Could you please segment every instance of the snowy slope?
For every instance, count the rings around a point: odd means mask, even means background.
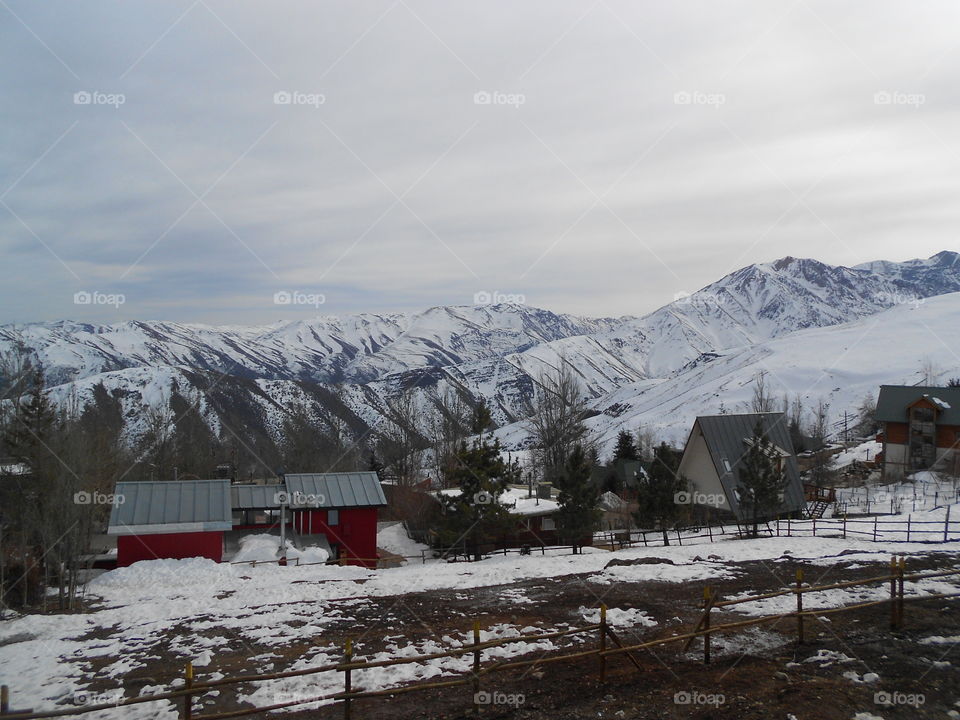
[[[616,426],[639,422],[673,429],[684,426],[694,407],[716,411],[722,395],[728,409],[743,402],[749,380],[781,346],[773,342],[799,332],[842,326],[893,308],[892,318],[918,308],[922,316],[940,305],[924,298],[960,291],[960,264],[957,253],[943,252],[928,259],[894,263],[879,261],[852,268],[830,266],[814,260],[789,258],[745,267],[642,318],[586,319],[521,305],[486,305],[432,308],[419,313],[363,314],[245,327],[220,327],[161,322],[131,322],[102,325],[65,321],[0,327],[0,353],[20,341],[36,352],[44,364],[58,400],[75,393],[83,404],[91,402],[99,385],[121,400],[130,438],[142,431],[143,407],[177,392],[192,402],[197,400],[214,435],[219,432],[221,405],[240,406],[247,420],[275,438],[285,409],[294,398],[307,402],[319,419],[334,412],[327,401],[335,384],[356,433],[381,421],[387,401],[411,387],[425,408],[433,395],[452,390],[491,403],[495,419],[512,446],[523,444],[523,433],[516,424],[539,376],[565,362],[577,373],[586,396],[603,415],[592,420],[605,441]],[[881,368],[874,358],[860,358],[862,367],[878,367],[877,382],[897,382],[920,365],[917,358]],[[903,347],[885,321],[874,330],[883,347]],[[777,373],[791,393],[805,391],[806,375],[795,383],[783,368]],[[914,345],[934,356],[944,349],[940,343]],[[211,387],[231,397],[220,403],[206,396]],[[834,397],[837,410],[850,409],[846,398]],[[857,401],[868,389],[865,384],[855,391]],[[837,367],[855,368],[846,357]],[[948,353],[942,364],[956,365]],[[809,394],[828,394],[815,386]]]

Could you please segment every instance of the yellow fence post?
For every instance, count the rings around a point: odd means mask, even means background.
[[[890,626],[891,630],[897,630],[897,613],[898,609],[897,594],[897,574],[898,570],[896,557],[891,555],[890,564],[890,597],[891,613]]]
[[[602,654],[606,649],[607,625],[607,607],[604,603],[600,605],[600,641],[599,646]],[[600,654],[600,682],[604,684],[606,673],[606,657]]]
[[[351,698],[348,696],[351,692],[352,686],[351,669],[348,667],[344,669],[344,692],[346,696],[344,699],[344,716],[345,720],[350,720],[351,716]],[[345,643],[344,656],[344,664],[348,665],[352,662],[353,652],[352,638],[347,638]]]
[[[187,661],[185,668],[185,688],[189,689],[193,686],[194,673],[192,661]],[[184,695],[184,701],[183,714],[185,720],[190,720],[192,713],[192,693],[188,693]]]
[[[710,645],[711,640],[710,635],[710,614],[713,603],[713,595],[711,586],[708,585],[704,587],[704,602],[705,612],[703,618],[703,629],[706,631],[704,635],[704,664],[710,664],[710,654],[711,650]]]
[[[797,618],[798,644],[804,643],[804,631],[803,614],[802,587],[804,574],[802,569],[797,569],[796,574]]]

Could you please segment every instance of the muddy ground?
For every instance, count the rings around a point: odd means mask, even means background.
[[[919,644],[919,640],[935,635],[960,637],[960,598],[906,603],[904,630],[890,631],[890,607],[883,605],[806,620],[806,642],[798,646],[795,618],[714,640],[712,664],[704,666],[699,639],[686,654],[679,643],[635,653],[640,670],[623,655],[609,658],[605,683],[600,683],[598,658],[544,665],[486,676],[480,688],[497,702],[482,706],[479,717],[524,720],[583,718],[758,718],[850,720],[863,711],[882,718],[945,718],[960,710],[960,651],[948,644]],[[352,636],[359,656],[384,650],[384,637],[403,635],[406,643],[441,638],[444,634],[469,632],[476,617],[484,628],[500,623],[549,629],[586,623],[579,612],[582,607],[640,608],[659,622],[655,627],[617,630],[623,642],[630,644],[689,631],[700,618],[704,582],[617,582],[606,586],[587,581],[584,574],[491,587],[372,598],[355,612],[356,622],[323,635],[323,644],[339,645]],[[353,701],[353,718],[394,720],[475,717],[472,688],[465,686]],[[777,590],[790,582],[802,562],[791,561],[724,563],[737,577],[710,582],[721,596]],[[823,584],[884,574],[886,563],[862,564],[862,555],[855,564],[837,556],[835,565],[804,567],[808,583]],[[124,684],[130,695],[145,684],[167,684],[178,675],[180,660],[160,655],[154,662],[128,676]],[[215,669],[229,676],[256,672],[249,662],[249,646],[216,653]],[[910,558],[910,572],[960,567],[960,554]],[[279,671],[309,652],[318,639],[262,650],[283,655],[274,664]],[[231,688],[224,688],[219,697],[204,700],[203,714],[239,708]],[[327,719],[344,717],[341,704],[276,717]],[[803,662],[821,650],[835,651],[854,659],[845,663]],[[567,652],[597,647],[596,635],[566,642]],[[860,684],[843,676],[844,672],[879,674],[877,682]],[[713,624],[744,619],[744,614],[714,611]],[[901,704],[886,707],[875,702],[876,693],[887,693]],[[533,602],[517,604],[517,591]]]

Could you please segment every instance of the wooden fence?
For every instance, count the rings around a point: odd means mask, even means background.
[[[223,720],[320,702],[341,702],[345,720],[350,720],[353,704],[360,699],[370,699],[434,689],[470,686],[476,706],[482,680],[495,673],[562,662],[579,661],[592,657],[598,660],[597,670],[601,682],[605,681],[608,659],[622,654],[639,671],[644,670],[634,652],[673,643],[684,642],[687,651],[694,640],[702,637],[704,663],[711,661],[711,636],[790,618],[796,619],[797,643],[804,643],[804,618],[863,609],[888,603],[890,607],[890,629],[903,629],[905,602],[960,597],[960,592],[904,596],[905,582],[960,575],[960,570],[936,571],[906,575],[903,557],[891,559],[889,573],[864,579],[814,586],[804,585],[802,569],[796,572],[796,585],[777,591],[722,601],[711,585],[704,588],[701,618],[692,631],[630,645],[624,643],[608,624],[606,606],[600,605],[600,623],[570,629],[480,642],[479,620],[473,623],[473,643],[440,652],[375,661],[354,660],[351,640],[346,640],[342,662],[312,668],[223,678],[202,683],[195,683],[192,664],[186,664],[183,688],[154,695],[134,697],[114,702],[41,712],[11,710],[9,689],[4,685],[0,694],[0,715],[5,720],[36,720],[79,715],[138,704],[170,700],[180,705],[182,720]],[[194,714],[194,697],[213,689],[244,683],[253,683],[331,672],[343,673],[343,690],[264,706],[204,714]],[[417,683],[376,690],[353,689],[353,672],[466,655],[472,655],[471,670],[449,680]],[[596,635],[596,645],[592,649],[541,655],[533,659],[493,662],[483,667],[482,650],[506,645],[566,637],[583,634]],[[830,608],[804,609],[803,598],[807,593],[869,585],[889,583],[889,598]],[[796,611],[719,624],[711,624],[711,614],[721,608],[793,594],[796,598]]]

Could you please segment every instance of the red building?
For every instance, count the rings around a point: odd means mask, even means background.
[[[108,530],[108,534],[117,536],[117,565],[123,567],[142,560],[173,558],[205,557],[218,562],[223,558],[224,532],[232,528],[229,480],[189,480],[183,481],[121,482],[116,486]]]
[[[931,469],[955,473],[960,469],[960,387],[898,386],[883,385],[880,390],[875,417],[884,426],[880,438],[883,445],[882,457],[884,478],[898,479],[910,473]]]

